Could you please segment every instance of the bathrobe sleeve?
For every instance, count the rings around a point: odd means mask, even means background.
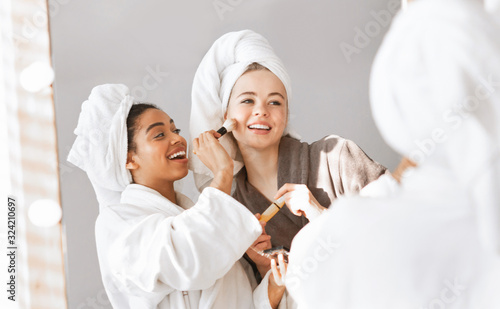
[[[162,294],[166,295],[175,290],[202,290],[212,287],[216,280],[224,276],[261,233],[261,227],[257,220],[243,205],[224,193],[213,188],[205,188],[195,205],[179,214],[171,216],[161,211],[152,211],[138,215],[138,208],[133,205],[119,205],[117,209],[112,207],[102,212],[96,224],[96,232],[101,233],[101,238],[108,240],[100,244],[109,248],[97,248],[104,251],[113,279],[120,282],[119,286],[124,287],[125,291],[119,292],[138,294],[138,296]]]
[[[320,204],[326,207],[332,204],[335,199],[341,196],[351,196],[358,195],[361,189],[370,183],[376,180],[382,175],[390,173],[385,167],[371,159],[357,144],[352,141],[336,135],[329,135],[313,143],[309,147],[309,151],[308,166],[302,166],[302,174],[307,174],[307,182],[303,180],[305,177],[298,178],[296,183],[307,183],[307,185]],[[298,164],[305,160],[297,160]]]
[[[338,161],[338,167],[332,166],[330,168],[338,169],[338,173],[341,185],[339,189],[343,195],[348,196],[356,195],[368,184],[378,179],[382,175],[390,173],[385,167],[371,159],[357,144],[350,140],[345,139],[342,145]]]

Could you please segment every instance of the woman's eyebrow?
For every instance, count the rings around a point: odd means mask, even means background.
[[[254,92],[244,92],[239,95],[237,96],[239,97],[245,95],[251,95],[256,96],[256,93]]]
[[[162,122],[158,122],[154,123],[148,126],[148,128],[147,128],[145,133],[147,134],[151,129],[157,126],[162,126],[166,125]]]
[[[283,95],[281,93],[277,92],[272,92],[274,93],[270,93],[269,96],[274,96],[275,95],[279,96],[284,99],[285,99]]]

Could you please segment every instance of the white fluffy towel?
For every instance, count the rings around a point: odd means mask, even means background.
[[[500,0],[485,0],[484,2],[486,10],[491,13],[497,16],[497,22],[500,15]]]
[[[197,138],[203,131],[220,129],[224,121],[224,115],[227,109],[230,94],[234,85],[239,77],[243,74],[249,65],[255,62],[265,66],[281,80],[286,90],[288,98],[288,106],[290,106],[291,90],[290,79],[281,60],[276,55],[266,39],[261,35],[250,30],[244,30],[236,32],[230,32],[217,39],[202,60],[194,77],[192,92],[192,103],[190,123],[190,138]],[[200,190],[207,185],[213,176],[210,170],[195,156],[191,156],[189,165],[194,174],[196,186]],[[240,157],[238,147],[232,135],[229,134],[219,140],[234,161],[234,175],[244,166]],[[286,127],[284,135],[300,138]],[[192,153],[192,147],[190,143],[190,153]]]
[[[483,244],[500,254],[500,40],[498,35],[500,29],[492,16],[487,16],[480,4],[469,0],[419,0],[409,4],[409,9],[396,17],[375,59],[372,69],[370,95],[374,119],[386,142],[399,153],[421,164],[433,162],[452,170],[465,191],[469,192],[475,207]]]
[[[86,172],[94,188],[101,209],[109,205],[119,203],[121,193],[132,180],[130,172],[126,169],[127,149],[127,128],[126,121],[131,107],[134,101],[129,94],[129,90],[125,85],[117,84],[104,84],[93,88],[89,97],[82,105],[77,127],[74,132],[77,137],[69,153],[67,160]]]

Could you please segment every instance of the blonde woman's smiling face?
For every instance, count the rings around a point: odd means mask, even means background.
[[[264,149],[270,147],[279,145],[280,140],[287,124],[288,104],[287,94],[284,85],[278,77],[268,70],[256,70],[245,73],[238,79],[233,88],[229,100],[226,118],[232,118],[236,120],[237,124],[233,134],[240,147],[248,147],[258,149]]]

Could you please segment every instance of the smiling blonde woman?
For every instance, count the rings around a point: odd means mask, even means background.
[[[355,195],[366,185],[386,173],[386,168],[370,159],[354,142],[332,134],[311,144],[300,141],[298,136],[289,128],[288,119],[291,96],[290,79],[282,63],[264,37],[250,30],[226,33],[214,43],[201,62],[195,76],[193,85],[190,130],[191,136],[196,136],[201,132],[218,127],[228,118],[235,119],[237,124],[235,130],[221,139],[221,143],[234,161],[235,186],[233,196],[254,213],[262,213],[277,196],[278,189],[288,183],[307,185],[310,191],[297,190],[296,199],[314,199],[327,208],[340,195]],[[285,206],[266,224],[266,231],[271,237],[272,246],[290,247],[291,241],[298,231],[309,222],[307,218],[294,216]],[[192,160],[190,168],[194,171],[197,186],[200,190],[210,182],[212,175],[200,162]],[[259,274],[264,277],[269,269],[269,262],[248,249],[247,254],[255,264]],[[289,186],[290,191],[302,187]]]

